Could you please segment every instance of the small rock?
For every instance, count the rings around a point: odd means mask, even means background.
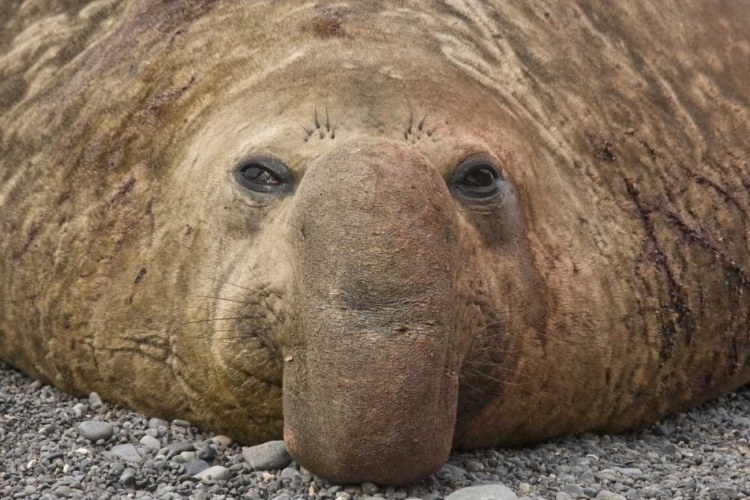
[[[627,500],[621,495],[604,490],[601,490],[596,496],[596,500]]]
[[[62,485],[55,489],[53,493],[56,497],[61,498],[68,498],[72,494],[72,490],[69,486]]]
[[[190,422],[183,420],[179,419],[175,419],[172,421],[172,425],[180,427],[187,428],[191,427],[191,426]]]
[[[95,409],[100,407],[103,406],[103,402],[99,395],[95,392],[91,392],[89,396],[89,402],[91,406],[91,407]]]
[[[229,475],[229,470],[222,466],[214,466],[208,468],[193,476],[194,477],[203,481],[217,481],[227,479]]]
[[[148,448],[153,451],[159,450],[161,448],[161,444],[158,439],[148,435],[144,435],[139,442]]]
[[[622,468],[616,467],[618,468],[614,468],[615,471],[626,476],[633,477],[638,477],[643,475],[643,471],[641,469],[635,468]]]
[[[203,460],[197,459],[184,463],[185,475],[195,476],[209,468],[209,464]]]
[[[517,500],[517,495],[508,488],[503,485],[497,484],[474,486],[460,489],[445,497],[445,500]]]
[[[186,451],[179,454],[180,458],[181,456],[185,463],[196,459],[196,453],[192,451]]]
[[[42,381],[36,380],[34,382],[30,384],[30,388],[35,391],[41,389],[43,385]]]
[[[95,442],[101,439],[106,440],[112,436],[113,432],[113,428],[111,424],[105,422],[95,421],[84,421],[78,425],[77,429],[79,434],[90,441]]]
[[[209,462],[213,461],[216,457],[216,451],[214,447],[210,445],[206,445],[199,450],[198,450],[197,454],[197,458],[205,461]]]
[[[129,462],[141,462],[141,457],[134,446],[131,444],[122,444],[120,445],[113,446],[109,453],[112,458],[118,460]]]
[[[589,484],[593,483],[596,479],[593,472],[589,469],[581,474],[578,479],[581,482]]]
[[[596,478],[602,481],[610,481],[612,482],[617,481],[618,477],[614,471],[610,469],[605,469],[595,474]]]
[[[116,472],[114,473],[122,472],[126,469],[125,465],[120,462],[112,462],[109,467],[111,471]]]
[[[586,487],[585,489],[584,487],[584,492],[588,498],[595,498],[599,491],[598,489],[590,487]]]
[[[567,484],[563,487],[562,491],[567,494],[573,498],[585,498],[586,495],[582,486],[574,484]]]
[[[76,417],[79,418],[83,416],[88,410],[88,406],[85,404],[81,403],[77,403],[77,404],[73,406],[73,411]]]
[[[661,424],[656,426],[652,429],[653,434],[660,437],[669,437],[671,434],[671,430],[665,425]]]
[[[136,479],[135,476],[135,470],[131,468],[127,468],[122,474],[119,479],[119,483],[125,485],[129,485],[134,484]]]
[[[282,469],[291,463],[291,459],[286,450],[283,441],[271,441],[266,443],[252,447],[244,448],[242,453],[243,457],[250,465],[253,469],[258,471]]]
[[[225,435],[217,435],[210,439],[216,444],[222,446],[228,447],[232,445],[233,441],[231,438]]]
[[[165,420],[157,418],[150,418],[148,422],[148,428],[151,429],[157,429],[157,431],[159,427],[169,428],[169,422]]]
[[[463,469],[454,465],[449,463],[445,463],[438,472],[438,474],[443,475],[451,475],[466,476],[467,472]]]
[[[60,429],[54,424],[49,424],[44,426],[39,430],[39,434],[46,436],[53,434],[56,431]]]
[[[280,472],[279,478],[282,479],[295,479],[295,478],[300,476],[299,472],[294,468],[292,467],[288,467],[284,469]]]
[[[187,442],[173,442],[166,447],[167,451],[166,458],[169,459],[185,451],[194,451],[194,444]]]
[[[379,490],[379,487],[375,484],[371,482],[365,482],[360,485],[362,491],[367,495],[372,496],[376,494]]]
[[[664,445],[661,450],[664,454],[668,455],[672,455],[673,454],[677,451],[676,447],[673,443],[669,443],[665,445]]]
[[[527,483],[523,482],[519,484],[519,493],[523,495],[527,495],[530,492],[531,488],[529,483]]]
[[[555,500],[572,500],[572,497],[568,494],[564,492],[557,492],[555,498]]]
[[[470,460],[466,462],[466,464],[465,469],[471,472],[480,472],[484,470],[484,465],[482,462],[475,460]]]

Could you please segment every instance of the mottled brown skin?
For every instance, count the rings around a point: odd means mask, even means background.
[[[99,392],[104,398],[164,418],[179,417],[250,443],[282,437],[298,463],[336,482],[403,483],[431,473],[456,449],[519,443],[586,430],[614,432],[644,425],[750,382],[750,223],[750,10],[744,2],[565,2],[357,2],[341,4],[289,2],[12,0],[5,3],[0,37],[0,358],[71,393]],[[464,199],[449,187],[460,164],[477,154],[494,160],[506,178],[500,195],[485,203]],[[254,194],[238,183],[234,171],[243,158],[262,152],[288,165],[292,181],[285,195]]]

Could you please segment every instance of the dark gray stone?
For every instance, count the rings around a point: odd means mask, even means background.
[[[206,461],[198,459],[194,459],[184,464],[184,473],[188,475],[193,476],[200,473],[209,468],[209,465]]]
[[[271,441],[263,444],[243,449],[242,456],[250,465],[255,470],[261,471],[266,470],[275,470],[282,469],[291,463],[291,459],[286,450],[283,441]]]

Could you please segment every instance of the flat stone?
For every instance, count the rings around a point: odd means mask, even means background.
[[[291,467],[287,467],[281,471],[279,478],[282,479],[288,479],[292,480],[296,478],[301,476],[297,470],[295,468]]]
[[[586,495],[582,486],[574,484],[567,484],[563,487],[562,491],[567,494],[573,498],[585,498]]]
[[[172,422],[173,425],[180,427],[187,428],[191,427],[191,426],[190,422],[184,420],[178,419],[174,419]]]
[[[121,460],[127,462],[140,462],[142,459],[140,455],[132,444],[121,444],[119,445],[113,446],[109,453],[110,457],[114,460]]]
[[[291,463],[291,458],[285,449],[284,442],[280,441],[272,441],[252,447],[244,448],[242,453],[243,457],[253,469],[258,471],[283,469]]]
[[[193,460],[189,461],[184,464],[185,474],[187,475],[194,476],[208,469],[210,464],[202,460],[198,459]]]
[[[616,467],[612,470],[615,470],[617,472],[626,476],[633,477],[638,477],[643,475],[643,471],[641,469],[635,468],[624,468]]]
[[[613,470],[609,469],[605,469],[595,474],[595,477],[600,480],[604,481],[604,480],[613,482],[618,480],[618,476]]]
[[[194,477],[203,481],[217,481],[229,478],[230,473],[228,469],[222,466],[214,466],[208,468],[193,476]]]
[[[112,425],[105,422],[97,422],[92,420],[88,420],[79,424],[78,425],[78,434],[94,443],[102,439],[106,440],[112,437],[113,430]]]
[[[596,500],[626,500],[624,496],[611,492],[603,490],[596,495]]]
[[[194,451],[195,449],[193,444],[188,442],[174,442],[169,444],[166,448],[167,452],[166,456],[168,459],[183,452],[188,451]]]
[[[467,471],[463,469],[452,464],[446,463],[441,468],[438,472],[442,475],[452,475],[465,476],[467,473]]]
[[[489,485],[474,486],[460,489],[445,497],[445,500],[517,500],[517,495],[511,490],[503,485],[495,484]]]
[[[231,438],[225,435],[217,435],[210,439],[215,443],[215,444],[228,447],[232,445],[233,441]]]
[[[72,494],[72,490],[69,486],[62,485],[55,489],[53,493],[56,497],[61,498],[68,498]]]
[[[161,444],[158,439],[148,435],[146,435],[141,438],[139,442],[146,447],[154,451],[161,449]]]

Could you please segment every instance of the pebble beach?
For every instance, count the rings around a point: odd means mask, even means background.
[[[666,499],[750,499],[750,386],[671,418],[647,429],[616,436],[587,434],[556,439],[517,449],[494,448],[453,455],[441,469],[422,481],[399,487],[384,487],[369,483],[353,485],[333,485],[293,463],[280,440],[253,447],[241,447],[226,436],[217,436],[179,420],[166,422],[103,402],[96,393],[79,399],[36,381],[6,365],[0,363],[0,499],[115,499],[119,498],[177,500],[239,499],[260,500],[372,500],[375,496],[389,500],[590,499],[605,500]]]

